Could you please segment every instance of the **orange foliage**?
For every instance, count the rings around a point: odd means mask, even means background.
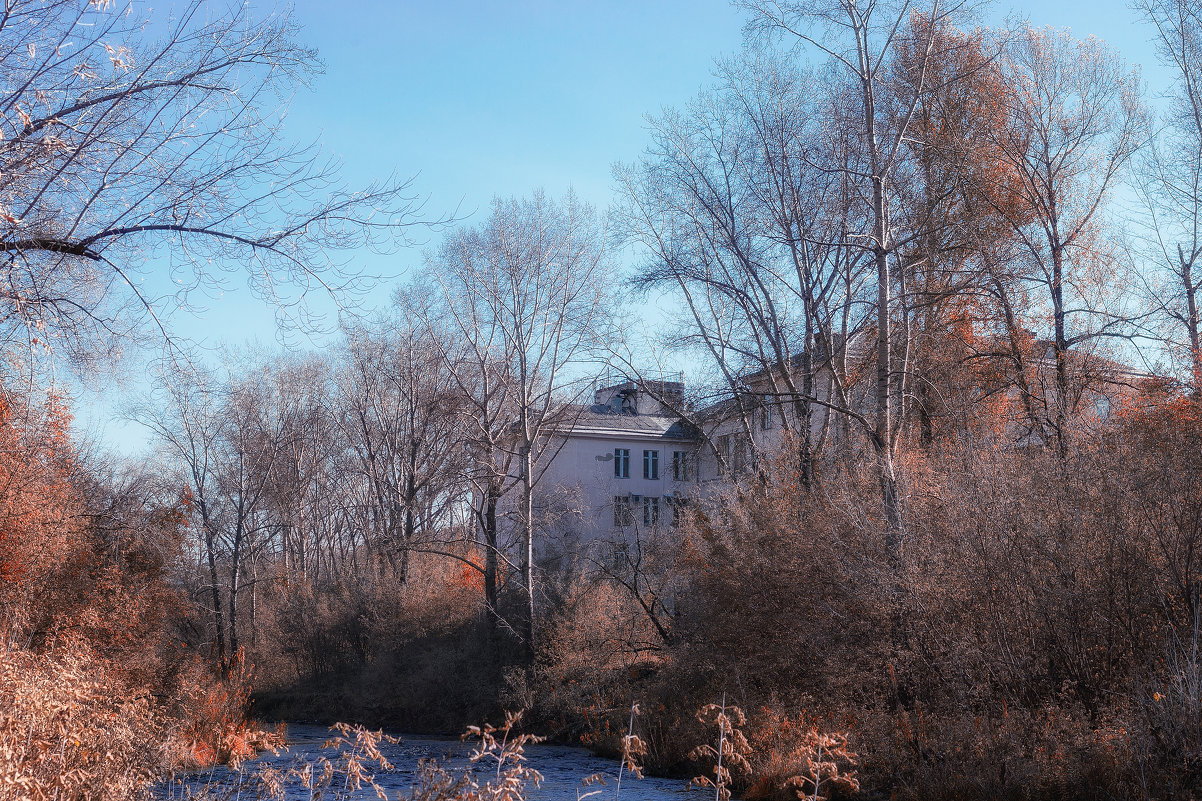
[[[1022,177],[1006,155],[988,144],[1013,128],[1007,105],[1009,91],[1003,75],[994,62],[993,44],[984,30],[962,31],[944,23],[935,32],[933,50],[941,55],[933,61],[924,58],[931,22],[918,13],[911,20],[912,37],[901,39],[895,53],[895,66],[899,79],[916,87],[919,74],[929,89],[923,93],[913,124],[914,142],[921,143],[920,156],[935,194],[951,189],[957,206],[947,211],[970,223],[977,236],[973,244],[979,247],[1003,240],[1012,221],[1030,219],[1032,213],[1022,191]]]
[[[472,591],[478,593],[482,593],[484,584],[483,575],[480,571],[466,564],[461,566],[458,574],[452,581],[454,586]]]
[[[1032,218],[1019,171],[995,142],[1016,136],[1008,105],[1009,89],[995,59],[999,45],[986,30],[964,31],[942,22],[933,31],[930,19],[917,13],[911,17],[909,35],[898,38],[892,69],[901,88],[896,114],[908,114],[907,98],[918,96],[909,139],[915,180],[906,189],[916,228],[927,231],[907,249],[907,292],[912,296],[912,353],[918,434],[926,444],[967,433],[1008,434],[1024,411],[1007,388],[1013,384],[1012,365],[1003,358],[1012,344],[995,334],[1008,328],[1008,317],[994,299],[993,265],[1004,261],[1016,227]],[[933,61],[925,57],[929,51],[940,54]],[[932,219],[942,223],[930,228]]]
[[[58,400],[52,399],[39,417],[37,410],[26,410],[32,419],[22,420],[13,410],[7,398],[0,396],[0,622],[10,628],[15,622],[13,615],[37,606],[51,590],[51,580],[55,572],[73,557],[82,529],[79,500],[68,479],[73,460],[65,438],[69,419]]]
[[[182,765],[192,768],[206,767],[216,763],[235,766],[265,750],[276,750],[284,745],[284,724],[280,724],[273,730],[265,730],[248,719],[246,715],[251,689],[248,678],[253,669],[238,658],[231,674],[224,682],[215,684],[209,671],[197,659],[190,663],[181,682],[180,702],[184,709],[184,723],[175,738],[180,749],[179,760]]]
[[[1136,430],[1146,435],[1162,427],[1170,427],[1179,432],[1198,434],[1202,432],[1202,399],[1196,394],[1187,393],[1183,388],[1168,379],[1158,378],[1147,378],[1137,392],[1128,393],[1119,397],[1114,409],[1115,416]]]

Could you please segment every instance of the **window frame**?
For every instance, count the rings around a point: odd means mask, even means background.
[[[614,448],[614,477],[620,479],[629,479],[629,474],[630,448]]]
[[[660,516],[660,498],[657,496],[643,496],[643,525],[646,527],[658,527]]]
[[[674,481],[685,482],[689,480],[689,476],[690,460],[688,451],[673,451],[673,464],[672,473]]]
[[[650,480],[659,480],[659,450],[643,449],[643,478]]]
[[[681,514],[689,507],[689,499],[686,497],[675,496],[667,500],[666,506],[671,512],[672,517],[670,526],[675,529],[679,525]]]
[[[729,472],[733,472],[732,447],[732,435],[726,434],[717,437],[716,445],[716,449],[718,453],[717,466],[719,475],[725,475]]]
[[[629,495],[615,495],[613,498],[613,514],[614,528],[619,529],[623,529],[634,525],[634,515],[630,497]]]

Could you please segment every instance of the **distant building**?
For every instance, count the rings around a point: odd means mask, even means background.
[[[594,544],[627,542],[634,532],[671,528],[682,505],[704,499],[733,477],[756,468],[756,459],[776,452],[800,430],[797,405],[778,374],[760,370],[743,378],[740,392],[700,409],[687,407],[683,377],[676,381],[621,378],[600,381],[590,404],[566,407],[545,449],[534,505],[544,553],[577,553]],[[1111,415],[1111,401],[1129,399],[1150,376],[1105,359],[1073,354],[1074,393],[1070,413],[1078,425],[1106,424]],[[1021,411],[1021,396],[1014,377],[1005,374],[1005,359],[998,358],[996,372],[987,372],[971,391],[996,428],[991,432],[966,430],[962,433],[1020,447],[1038,443]],[[810,405],[810,433],[815,450],[851,435],[856,427],[832,408],[836,394],[829,371],[818,371],[813,388],[817,402]],[[1035,353],[1028,383],[1038,405],[1047,407],[1054,397],[1054,361],[1042,349]],[[843,388],[841,397],[855,410],[871,419],[871,403],[863,385]],[[798,357],[793,358],[788,369],[796,370]]]
[[[592,404],[572,407],[563,417],[547,449],[551,456],[540,477],[535,506],[544,534],[545,546],[559,551],[598,541],[621,541],[634,530],[666,528],[673,524],[677,507],[689,497],[697,479],[696,462],[701,439],[683,419],[684,386],[682,381],[648,381],[623,378],[595,389]]]
[[[687,406],[683,374],[676,380],[620,377],[599,382],[590,405],[576,405],[563,410],[544,453],[534,506],[545,549],[566,552],[594,542],[624,542],[632,532],[672,527],[682,506],[714,492],[717,484],[754,467],[756,456],[781,448],[786,432],[798,430],[796,409],[778,376],[762,371],[745,376],[743,391],[699,409]],[[810,427],[816,438],[831,425],[830,407],[814,403]],[[830,375],[826,372],[814,385],[818,398],[831,397]]]
[[[714,484],[753,467],[754,455],[780,446],[785,431],[796,425],[791,403],[769,393],[770,383],[764,376],[750,376],[747,393],[698,409],[686,409],[684,378],[675,381],[622,378],[600,382],[590,404],[566,408],[545,450],[534,502],[544,549],[566,553],[595,542],[625,542],[633,532],[670,528],[683,506],[714,490]],[[817,407],[812,426],[819,430],[830,415],[826,407]]]

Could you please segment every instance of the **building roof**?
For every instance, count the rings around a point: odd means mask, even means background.
[[[564,409],[564,420],[557,426],[561,431],[566,430],[575,436],[626,437],[635,436],[647,438],[659,438],[684,441],[694,441],[697,437],[690,425],[679,417],[642,414],[633,414],[617,412],[607,405],[594,405],[572,404]]]

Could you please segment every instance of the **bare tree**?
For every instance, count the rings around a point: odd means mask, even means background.
[[[828,167],[833,159],[823,114],[831,109],[813,75],[795,68],[768,50],[754,50],[720,66],[718,87],[702,95],[682,112],[670,111],[652,121],[653,144],[640,164],[616,168],[624,198],[613,214],[624,237],[645,246],[651,257],[633,281],[636,288],[669,290],[683,300],[684,315],[674,345],[701,352],[717,371],[722,390],[734,398],[733,410],[748,444],[762,448],[758,415],[768,413],[794,432],[803,485],[813,482],[814,420],[817,403],[847,408],[844,356],[848,340],[864,323],[852,308],[861,283],[861,249],[846,244],[846,230],[854,201],[844,175]],[[747,380],[755,375],[758,392],[750,392]]]
[[[464,398],[466,441],[473,463],[469,471],[476,488],[476,515],[489,561],[498,559],[502,547],[496,523],[499,501],[512,491],[518,496],[514,522],[520,545],[520,571],[525,605],[521,634],[529,658],[533,659],[536,644],[535,537],[534,492],[557,444],[550,435],[569,410],[570,369],[593,354],[604,322],[612,277],[604,232],[591,209],[570,193],[558,203],[538,192],[528,199],[495,200],[490,218],[478,228],[463,228],[448,236],[421,280],[434,288],[423,296],[415,292],[402,298],[417,304],[432,328],[443,333],[432,341],[449,342],[444,357],[453,369]],[[496,602],[495,577],[486,573],[486,590]]]
[[[261,549],[268,547],[274,530],[267,506],[276,467],[281,454],[287,415],[279,414],[281,405],[274,403],[277,386],[261,373],[222,379],[215,372],[194,367],[162,377],[157,396],[147,400],[135,414],[153,430],[180,471],[179,482],[189,490],[200,537],[208,583],[204,587],[209,598],[214,627],[214,655],[221,671],[228,672],[240,657],[240,600],[246,584],[245,569]]]
[[[783,38],[825,58],[847,94],[842,122],[847,127],[852,161],[844,167],[866,211],[867,229],[850,228],[846,235],[871,256],[875,269],[876,368],[873,424],[869,437],[876,455],[888,549],[896,554],[902,546],[902,524],[896,460],[909,376],[907,367],[908,345],[903,335],[901,343],[894,331],[899,276],[897,261],[903,248],[922,232],[899,229],[898,186],[902,180],[910,137],[921,99],[934,88],[933,66],[946,57],[940,33],[969,8],[964,0],[936,0],[920,5],[904,0],[897,2],[750,0],[745,4],[754,15],[748,26],[773,38]],[[893,82],[890,59],[898,46],[904,46],[912,61],[909,81]],[[923,24],[907,25],[916,16]]]
[[[346,348],[341,360],[335,408],[344,439],[353,455],[353,471],[365,481],[373,543],[393,562],[399,582],[407,581],[410,552],[439,544],[431,539],[446,520],[451,507],[461,501],[464,452],[459,428],[461,400],[455,378],[430,335],[399,310],[394,317],[371,326],[348,331]]]
[[[662,530],[652,527],[645,529],[635,524],[630,536],[617,543],[612,543],[613,549],[599,556],[593,555],[589,560],[597,575],[623,589],[638,606],[658,636],[660,642],[648,645],[639,643],[636,648],[648,650],[672,645],[675,639],[672,630],[673,618],[677,615],[676,602],[677,594],[683,591],[682,569],[684,547],[678,529]]]
[[[1105,205],[1128,160],[1143,141],[1146,123],[1136,73],[1128,70],[1115,52],[1098,40],[1075,40],[1067,31],[1027,29],[1019,30],[1005,51],[1002,68],[1008,90],[1006,100],[1012,124],[996,130],[993,145],[1021,179],[1018,185],[1023,204],[1007,213],[1020,248],[996,286],[1001,293],[1016,280],[1037,288],[1037,304],[1050,316],[1055,376],[1050,412],[1038,427],[1040,435],[1064,451],[1068,437],[1066,424],[1074,402],[1069,350],[1100,337],[1127,335],[1129,318],[1103,306],[1096,294],[1114,268],[1105,239]],[[1023,383],[1038,387],[1040,375],[1023,376]],[[1040,354],[1031,366],[1039,371]]]
[[[250,381],[234,376],[231,391],[239,397],[242,405],[252,405],[258,413],[244,425],[261,426],[264,432],[273,434],[261,441],[261,456],[256,463],[267,472],[264,497],[260,507],[269,541],[263,544],[267,559],[280,557],[285,573],[307,580],[317,580],[330,521],[337,520],[344,502],[334,463],[345,443],[338,437],[331,407],[331,369],[326,359],[307,355],[263,356],[248,370]],[[250,568],[257,569],[258,559],[251,559]]]
[[[164,397],[149,401],[133,413],[151,428],[166,446],[172,461],[180,470],[179,483],[188,488],[189,504],[195,511],[202,541],[201,545],[207,578],[208,611],[213,621],[214,651],[219,668],[224,671],[228,668],[227,629],[225,619],[219,563],[223,555],[219,492],[217,488],[217,441],[219,436],[218,399],[210,376],[205,375],[186,382],[176,377],[163,383]]]
[[[0,295],[0,326],[9,344],[27,338],[79,356],[137,332],[149,317],[162,325],[161,314],[187,301],[190,289],[214,287],[227,275],[243,275],[255,292],[286,307],[297,306],[311,289],[353,289],[361,276],[331,256],[342,248],[394,245],[421,209],[407,182],[390,179],[361,190],[348,189],[339,178],[339,165],[316,148],[293,145],[282,137],[278,115],[290,92],[318,71],[315,54],[293,42],[294,26],[285,14],[258,19],[246,4],[217,5],[188,0],[171,13],[148,19],[140,5],[79,0],[12,0],[0,13],[0,251],[5,259]],[[140,280],[161,259],[168,265],[177,294],[152,295]]]
[[[1157,306],[1175,325],[1167,340],[1186,351],[1193,389],[1202,389],[1202,336],[1199,319],[1199,292],[1202,287],[1202,276],[1197,275],[1198,261],[1202,256],[1202,6],[1194,0],[1144,0],[1136,5],[1155,28],[1159,56],[1174,72],[1174,82],[1169,93],[1170,103],[1159,132],[1139,160],[1140,179],[1137,183],[1146,211],[1146,237],[1150,258],[1171,276],[1166,286],[1155,287]]]

